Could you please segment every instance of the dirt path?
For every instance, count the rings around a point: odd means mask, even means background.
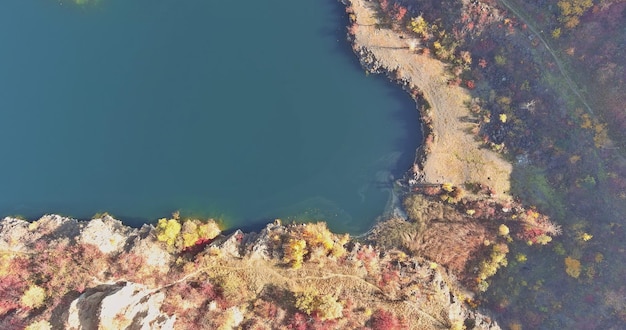
[[[569,89],[578,97],[580,102],[583,103],[586,109],[590,114],[595,115],[595,113],[586,101],[584,97],[579,93],[579,89],[575,82],[571,79],[564,67],[563,63],[537,29],[532,21],[528,19],[522,14],[520,9],[512,2],[507,0],[499,0],[503,5],[505,7],[509,10],[520,20],[525,23],[529,30],[534,33],[536,37],[540,40],[546,49],[550,54],[554,60],[558,68],[560,73],[565,80]]]
[[[293,291],[297,291],[307,287],[312,287],[327,293],[338,293],[342,291],[350,292],[352,298],[363,300],[374,300],[380,297],[387,301],[389,307],[393,307],[397,314],[406,316],[411,322],[410,329],[441,329],[446,328],[449,322],[443,313],[451,302],[447,291],[435,292],[428,302],[417,303],[404,300],[398,301],[386,297],[381,288],[371,283],[361,276],[339,272],[326,268],[305,267],[299,270],[277,268],[276,264],[262,260],[243,259],[235,260],[222,259],[213,265],[203,267],[175,281],[152,291],[156,292],[172,286],[203,274],[211,274],[222,273],[226,276],[232,276],[236,271],[244,278],[250,279],[247,283],[254,283],[257,294],[269,284],[278,284]]]
[[[355,46],[367,48],[389,72],[399,68],[399,76],[418,88],[431,106],[427,114],[432,120],[432,124],[434,139],[427,158],[422,167],[422,172],[427,183],[450,183],[458,185],[468,182],[479,182],[491,187],[495,190],[499,197],[509,198],[511,165],[494,152],[483,148],[469,131],[477,125],[466,120],[472,116],[465,103],[470,100],[470,95],[464,88],[447,85],[447,74],[443,63],[428,56],[420,55],[409,49],[407,41],[394,31],[380,26],[376,14],[377,5],[374,1],[350,0],[356,19],[357,26],[355,36]]]

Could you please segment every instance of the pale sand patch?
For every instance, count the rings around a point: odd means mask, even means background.
[[[465,104],[472,98],[467,90],[457,86],[449,86],[447,82],[445,64],[429,56],[418,54],[408,48],[408,40],[400,38],[399,34],[388,28],[378,26],[379,22],[376,15],[377,3],[363,0],[350,0],[356,19],[357,26],[354,41],[357,48],[365,47],[373,54],[383,67],[390,71],[399,70],[398,78],[408,81],[419,89],[431,107],[427,114],[432,120],[433,143],[422,167],[424,178],[427,183],[448,183],[459,185],[468,182],[481,183],[494,189],[499,198],[509,199],[511,165],[495,152],[484,148],[469,131],[477,125],[462,119],[473,117]]]

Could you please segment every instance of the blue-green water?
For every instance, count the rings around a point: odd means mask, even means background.
[[[94,5],[78,6],[53,0],[11,0],[0,3],[0,199],[0,214],[33,217],[46,213],[59,213],[85,219],[105,210],[133,225],[168,215],[175,210],[194,215],[220,217],[232,226],[254,226],[277,217],[327,220],[334,229],[355,232],[365,231],[384,210],[388,197],[389,174],[400,175],[411,163],[420,139],[418,115],[410,98],[381,77],[366,77],[345,42],[341,6],[333,0],[297,1],[278,0],[245,2],[197,0],[103,0]]]

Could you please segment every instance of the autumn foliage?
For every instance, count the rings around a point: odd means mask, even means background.
[[[327,257],[339,258],[346,254],[345,244],[349,241],[349,235],[337,235],[330,232],[324,222],[318,222],[291,227],[288,233],[283,236],[283,261],[295,269],[300,268],[305,260],[317,262]]]
[[[394,330],[405,329],[406,327],[401,320],[392,313],[385,310],[380,309],[375,311],[371,319],[371,326],[373,330]]]
[[[217,223],[213,220],[203,221],[195,219],[190,219],[182,221],[176,217],[169,219],[163,218],[158,221],[156,228],[156,234],[157,240],[166,243],[169,250],[173,252],[180,251],[208,242],[218,236],[221,232]]]
[[[579,24],[580,18],[587,10],[593,6],[592,0],[560,0],[557,4],[560,10],[559,21],[563,23],[565,27],[571,29],[575,27]]]

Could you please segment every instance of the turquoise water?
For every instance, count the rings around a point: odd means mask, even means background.
[[[411,163],[420,139],[418,115],[410,98],[381,77],[366,76],[350,51],[344,36],[342,7],[333,0],[295,2],[283,0],[245,3],[227,1],[103,0],[94,5],[78,6],[56,0],[4,1],[0,4],[0,150],[0,215],[21,215],[32,218],[45,213],[57,213],[85,219],[105,210],[134,226],[180,210],[185,214],[219,217],[231,226],[254,226],[275,218],[326,219],[333,229],[357,232],[365,231],[386,207],[390,175],[399,176]]]

